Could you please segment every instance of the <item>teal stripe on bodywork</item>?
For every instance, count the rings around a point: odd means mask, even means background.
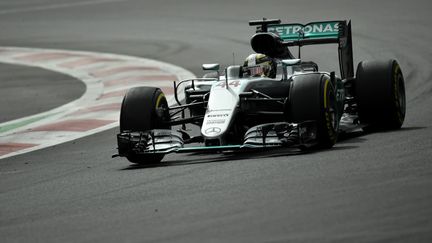
[[[174,152],[178,153],[199,152],[212,151],[224,151],[237,150],[235,151],[244,150],[267,149],[270,149],[280,147],[280,145],[265,145],[267,146],[257,145],[246,144],[242,145],[233,145],[213,146],[204,146],[190,147],[180,148]]]
[[[192,152],[197,151],[214,150],[224,150],[235,149],[239,149],[243,146],[241,145],[226,145],[222,146],[203,146],[191,147],[181,148],[177,151],[180,152]]]

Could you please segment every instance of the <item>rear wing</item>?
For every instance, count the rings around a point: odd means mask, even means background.
[[[351,22],[346,20],[340,21],[333,21],[313,22],[306,24],[293,23],[289,24],[281,24],[280,20],[274,19],[270,20],[265,19],[261,20],[250,21],[248,25],[257,26],[256,33],[271,33],[279,38],[279,40],[283,46],[297,46],[301,47],[306,45],[327,44],[338,44],[338,52],[339,56],[340,72],[343,79],[354,77],[353,57],[352,46]]]

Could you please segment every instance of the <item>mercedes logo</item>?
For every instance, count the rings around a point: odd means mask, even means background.
[[[221,131],[221,129],[217,127],[213,127],[209,128],[205,130],[205,134],[210,135],[216,135],[220,133]]]

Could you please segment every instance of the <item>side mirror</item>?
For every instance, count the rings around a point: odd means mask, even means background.
[[[219,71],[220,65],[218,64],[203,64],[202,66],[203,70],[208,71]]]
[[[204,78],[217,78],[215,79],[219,80],[220,73],[219,72],[220,65],[217,63],[215,64],[203,64],[202,67],[204,71],[214,71],[209,73],[208,73],[204,75]]]
[[[300,64],[301,60],[302,59],[286,59],[282,60],[282,62],[284,65],[285,66],[291,66],[295,65]]]
[[[286,77],[287,79],[291,77],[294,73],[294,69],[293,67],[297,65],[301,64],[301,59],[285,59],[281,61],[283,62],[282,63],[284,68],[284,74],[286,71]]]

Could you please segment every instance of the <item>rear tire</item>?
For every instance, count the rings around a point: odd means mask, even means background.
[[[402,125],[404,121],[406,108],[404,79],[399,65],[396,60],[387,60],[383,61],[364,61],[359,63],[357,68],[355,88],[355,93],[357,100],[359,118],[361,123],[366,125],[364,131],[371,131],[391,129],[399,129]]]
[[[317,125],[317,133],[318,147],[323,148],[330,148],[335,144],[337,140],[339,123],[335,89],[328,75],[316,73],[315,74],[301,75],[296,77],[291,84],[289,99],[289,104],[287,112],[289,121],[296,123],[312,120],[316,121]]]
[[[120,131],[123,132],[129,131],[138,132],[142,132],[154,129],[170,129],[171,126],[163,125],[163,121],[169,121],[169,115],[168,110],[163,108],[168,108],[168,103],[163,93],[159,88],[151,87],[136,87],[129,90],[124,97],[121,108],[120,119]],[[130,153],[125,157],[131,162],[140,164],[161,162],[165,154],[138,154]]]

